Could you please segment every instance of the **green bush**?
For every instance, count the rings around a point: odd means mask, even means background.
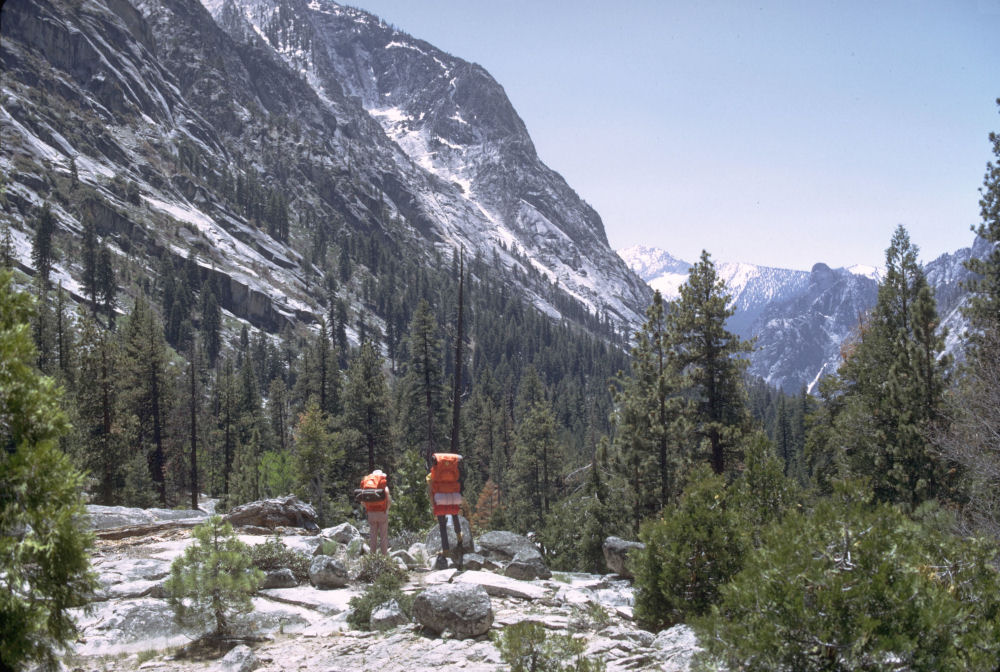
[[[745,543],[735,517],[726,507],[726,490],[723,478],[712,474],[707,465],[701,465],[692,471],[691,478],[677,506],[665,509],[660,518],[644,523],[639,534],[646,547],[632,552],[630,559],[635,576],[636,598],[635,614],[638,621],[649,629],[662,629],[686,620],[688,616],[706,613],[719,598],[719,588],[740,569]]]
[[[604,662],[596,659],[588,659],[583,655],[585,643],[568,635],[549,634],[542,625],[525,621],[505,627],[501,634],[493,633],[493,639],[503,661],[511,667],[511,672],[602,672],[606,669]]]
[[[209,627],[214,621],[215,627],[214,634],[227,634],[230,629],[230,616],[252,610],[251,598],[265,576],[261,571],[251,566],[250,553],[247,545],[239,541],[229,523],[224,523],[220,516],[212,516],[207,522],[194,528],[192,534],[195,540],[171,565],[171,574],[165,585],[169,605],[174,609],[176,621],[185,626]]]
[[[812,512],[788,514],[781,523],[764,531],[761,546],[748,556],[745,568],[721,591],[721,603],[707,616],[692,623],[708,653],[731,669],[756,670],[994,670],[1000,657],[1000,577],[995,567],[996,548],[982,541],[959,539],[942,530],[940,525],[917,524],[889,505],[873,506],[841,490],[837,499],[820,501]]]
[[[311,558],[301,552],[290,549],[283,544],[277,536],[259,545],[251,546],[249,550],[250,561],[252,566],[265,572],[285,568],[290,569],[298,581],[302,582],[307,580]]]
[[[396,573],[388,572],[380,575],[361,595],[351,598],[349,602],[350,611],[347,616],[347,622],[352,628],[368,630],[372,611],[381,605],[395,599],[402,609],[408,616],[411,612],[414,599],[413,595],[404,594],[401,590],[404,580]]]
[[[408,575],[407,571],[403,569],[396,564],[395,560],[381,553],[369,553],[361,558],[360,567],[357,580],[368,583],[373,583],[380,577],[386,575],[393,575],[399,580],[400,584],[404,583]]]

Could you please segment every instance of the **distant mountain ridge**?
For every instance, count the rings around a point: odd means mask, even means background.
[[[841,348],[854,332],[862,317],[875,304],[878,290],[878,270],[862,266],[834,269],[819,262],[808,272],[773,268],[741,263],[717,262],[718,276],[725,282],[736,311],[727,326],[743,339],[755,339],[756,348],[750,357],[749,373],[760,377],[790,393],[796,393],[804,387],[812,392],[822,376],[835,372],[841,360]],[[939,257],[924,266],[928,281],[934,289],[943,326],[949,330],[948,349],[954,351],[958,343],[957,337],[967,327],[959,309],[967,295],[963,285],[971,276],[962,264],[972,256],[984,256],[990,247],[978,237],[972,246]],[[637,246],[618,251],[628,264],[655,290],[660,290],[666,300],[676,298],[678,286],[686,281],[689,264],[657,248]]]

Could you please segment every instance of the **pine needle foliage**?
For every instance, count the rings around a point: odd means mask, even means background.
[[[31,296],[13,290],[10,272],[0,270],[0,669],[20,669],[35,661],[49,667],[57,663],[56,652],[75,636],[76,628],[68,609],[80,606],[97,585],[87,555],[93,537],[81,531],[81,518],[85,513],[82,496],[83,478],[56,445],[67,429],[66,417],[58,405],[59,392],[51,378],[39,375],[32,365],[36,352],[30,336]]]
[[[660,517],[644,523],[639,534],[646,547],[630,555],[635,579],[636,595],[635,614],[638,621],[649,629],[662,629],[687,620],[691,616],[704,614],[718,601],[720,587],[741,569],[746,540],[739,528],[737,518],[727,507],[724,477],[711,473],[709,466],[702,463],[691,472],[689,483],[677,505],[665,509]]]
[[[165,585],[169,604],[173,608],[177,622],[188,627],[210,628],[214,624],[213,635],[230,635],[233,615],[251,612],[253,595],[264,578],[264,573],[252,566],[249,548],[237,538],[231,525],[218,516],[213,516],[205,523],[194,528],[192,534],[195,540],[171,566],[171,574]]]
[[[550,633],[540,624],[528,621],[523,621],[504,628],[500,634],[494,634],[494,642],[500,652],[502,660],[510,666],[511,672],[603,672],[606,664],[600,659],[584,657],[583,653],[585,646],[584,642],[569,635],[561,635]]]
[[[834,497],[820,500],[812,511],[792,511],[764,533],[763,543],[749,555],[744,568],[721,591],[721,601],[706,618],[691,623],[712,656],[732,670],[816,670],[995,670],[1000,656],[1000,577],[995,567],[996,548],[985,541],[954,537],[938,524],[924,524],[903,515],[897,506],[869,503],[872,495],[862,487],[837,483]]]
[[[289,548],[281,541],[280,537],[275,536],[264,543],[249,547],[250,561],[253,567],[266,572],[284,568],[289,568],[299,582],[307,581],[311,558],[303,553]]]
[[[404,613],[410,614],[415,596],[404,594],[401,589],[405,579],[395,572],[386,572],[379,575],[372,584],[368,586],[362,594],[351,598],[349,602],[350,611],[347,616],[347,621],[353,628],[365,630],[369,629],[372,612],[380,606],[394,600],[399,604]]]

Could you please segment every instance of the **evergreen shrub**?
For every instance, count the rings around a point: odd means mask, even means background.
[[[401,585],[407,579],[407,571],[403,569],[397,564],[395,560],[386,555],[379,552],[374,552],[362,556],[360,563],[360,568],[358,573],[357,580],[368,583],[373,583],[380,577],[386,575],[392,575],[398,579]]]
[[[493,633],[494,642],[500,652],[501,659],[510,666],[511,672],[604,672],[606,663],[598,659],[584,657],[585,642],[568,635],[560,635],[547,632],[544,626],[537,623],[523,621],[506,627],[499,633]]]
[[[347,616],[347,622],[355,629],[368,630],[372,612],[379,606],[395,599],[405,614],[410,615],[415,596],[404,594],[401,589],[404,579],[395,573],[387,572],[380,575],[365,590],[361,595],[351,598],[349,602],[350,611]]]
[[[704,614],[719,600],[719,590],[740,568],[746,544],[735,516],[726,508],[726,491],[724,479],[712,473],[706,464],[693,469],[689,483],[677,506],[666,508],[659,518],[648,521],[641,526],[640,537],[646,548],[634,550],[630,555],[636,586],[636,618],[645,628],[656,630],[663,629],[684,621],[690,616]]]
[[[956,538],[931,519],[930,526],[913,521],[889,504],[872,505],[840,486],[839,497],[820,501],[812,512],[793,512],[763,533],[761,546],[749,554],[746,565],[721,592],[721,600],[709,615],[692,623],[709,654],[732,670],[762,670],[995,670],[1000,656],[1000,577],[996,568],[997,548],[986,541]]]
[[[252,566],[265,572],[285,568],[289,568],[300,583],[308,580],[308,573],[311,560],[308,556],[301,552],[290,549],[283,544],[279,537],[275,536],[264,543],[249,547],[250,562]]]

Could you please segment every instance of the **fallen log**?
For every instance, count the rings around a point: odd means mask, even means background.
[[[206,518],[187,518],[189,519],[168,520],[151,523],[103,529],[95,532],[95,538],[103,540],[115,540],[158,533],[173,529],[188,529],[205,522]]]

